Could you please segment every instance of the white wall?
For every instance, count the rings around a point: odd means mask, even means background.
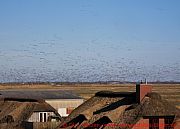
[[[66,117],[70,114],[67,114],[67,108],[60,108],[59,107],[58,112],[60,115],[60,116],[65,117]]]
[[[44,120],[45,115],[43,114],[46,114],[46,118],[45,118],[47,122],[49,116],[51,116],[55,115],[54,112],[33,112],[33,113],[29,119],[28,118],[28,122],[40,122],[40,113],[42,113],[42,122],[46,122]]]
[[[67,108],[71,108],[75,109],[76,108],[84,102],[84,100],[82,99],[47,99],[49,100],[45,100],[45,101],[58,111],[59,114],[63,117],[64,117],[68,116],[67,112]]]

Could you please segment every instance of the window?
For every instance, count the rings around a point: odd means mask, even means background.
[[[39,115],[39,122],[47,122],[48,115],[47,114],[49,113],[45,112],[40,112]]]
[[[40,122],[43,122],[43,113],[40,113]]]
[[[165,129],[173,129],[173,124],[172,126],[174,118],[165,118],[165,122],[164,120],[165,125]]]
[[[66,111],[67,114],[69,114],[75,109],[73,108],[67,108]]]
[[[150,118],[149,121],[149,129],[159,129],[159,119],[157,118]]]
[[[47,116],[45,112],[44,114],[44,122],[47,122],[46,116]]]

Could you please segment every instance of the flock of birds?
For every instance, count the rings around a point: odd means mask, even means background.
[[[6,50],[0,49],[0,82],[64,82],[87,82],[110,81],[118,81],[122,82],[129,81],[135,81],[140,80],[146,78],[150,81],[170,81],[172,80],[179,81],[180,75],[180,64],[178,63],[172,64],[168,66],[160,65],[155,65],[145,66],[143,61],[129,59],[120,55],[117,55],[117,51],[121,51],[121,49],[127,49],[124,51],[130,51],[131,53],[131,48],[127,48],[124,46],[116,44],[117,46],[107,43],[98,43],[98,39],[91,40],[87,43],[78,44],[77,46],[73,43],[65,44],[61,43],[63,39],[56,35],[54,40],[49,40],[45,42],[41,42],[33,39],[33,43],[24,44],[17,49]],[[75,48],[72,47],[75,46]]]

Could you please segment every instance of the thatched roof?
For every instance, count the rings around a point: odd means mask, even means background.
[[[88,125],[97,124],[107,124],[111,123],[118,124],[124,123],[122,124],[134,124],[140,119],[144,117],[157,116],[175,116],[175,120],[176,119],[180,118],[180,110],[175,107],[168,102],[166,100],[162,99],[160,95],[156,93],[148,93],[141,103],[136,103],[135,99],[135,93],[119,93],[115,92],[108,91],[110,92],[100,92],[96,93],[96,95],[88,100],[77,108],[60,124],[59,128],[63,128],[65,124],[66,128],[71,128],[74,126],[67,126],[73,124],[75,124],[76,129],[77,128],[85,128],[84,124]],[[106,128],[122,128],[120,127],[103,127]],[[124,128],[126,127],[121,127]]]
[[[5,123],[11,124],[13,126],[19,126],[22,121],[26,121],[32,114],[34,112],[42,112],[46,111],[49,112],[53,112],[58,116],[60,117],[56,110],[51,106],[45,102],[41,102],[35,101],[37,102],[25,101],[17,101],[20,99],[18,98],[16,102],[14,97],[13,102],[11,99],[11,101],[4,99],[6,101],[0,101],[0,128],[4,128],[2,126],[8,125]]]
[[[143,118],[158,116],[158,117],[175,116],[175,120],[180,118],[180,110],[175,107],[175,106],[171,104],[167,101],[163,99],[162,99],[160,95],[156,93],[148,93],[141,103],[139,104],[134,104],[130,106],[130,107],[125,110],[121,118],[123,121],[124,122],[128,124],[135,124],[140,118],[145,117]]]
[[[12,116],[14,122],[15,121],[23,121],[28,119],[33,112],[42,112],[44,111],[49,112],[53,112],[57,114],[58,115],[57,111],[51,106],[48,104],[44,102],[26,102],[10,101],[0,101],[0,122],[2,122],[1,120],[7,116],[7,115]]]

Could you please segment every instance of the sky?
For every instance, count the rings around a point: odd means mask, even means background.
[[[148,81],[180,81],[180,1],[178,0],[92,0],[0,0],[0,82],[32,82],[41,81],[48,82],[65,81],[76,82],[114,81],[138,81],[147,78]]]

